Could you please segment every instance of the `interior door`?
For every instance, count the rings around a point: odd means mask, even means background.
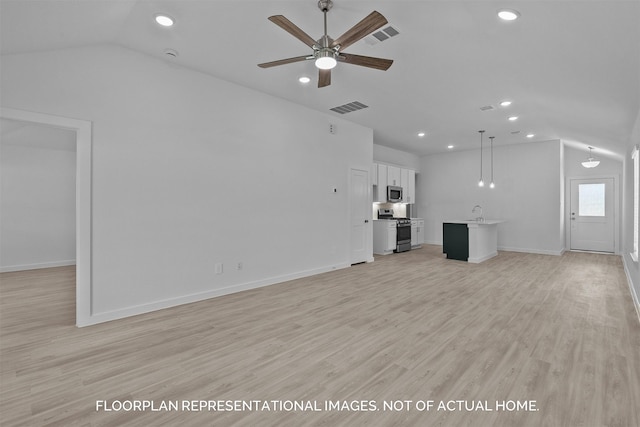
[[[367,261],[370,256],[369,251],[369,237],[371,234],[371,203],[369,199],[369,172],[364,170],[356,169],[351,169],[350,184],[350,209],[351,215],[350,240],[351,264],[361,263]]]
[[[612,177],[603,179],[572,179],[570,193],[571,198],[570,207],[570,249],[605,252],[615,252],[614,203],[614,181]]]

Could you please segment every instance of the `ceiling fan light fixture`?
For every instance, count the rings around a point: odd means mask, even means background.
[[[315,63],[316,67],[323,70],[329,70],[334,68],[337,64],[337,60],[335,59],[333,51],[329,50],[323,50],[318,53]]]

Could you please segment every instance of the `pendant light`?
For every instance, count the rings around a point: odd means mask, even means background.
[[[480,187],[484,187],[483,174],[483,157],[482,159],[483,151],[483,134],[486,130],[479,130],[480,136],[481,136],[480,140],[481,144],[480,155],[480,179],[478,183],[479,188]]]
[[[582,166],[586,168],[593,168],[599,165],[600,161],[596,159],[592,156],[592,151],[593,147],[588,147],[590,151],[588,159],[582,162]]]
[[[496,136],[492,136],[490,137],[491,143],[491,151],[490,149],[491,155],[491,177],[490,186],[488,186],[492,189],[495,188],[494,180],[493,175],[493,141],[495,137]]]

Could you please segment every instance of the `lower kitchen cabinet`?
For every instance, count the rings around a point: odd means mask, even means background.
[[[396,249],[397,241],[397,232],[396,221],[384,220],[373,220],[373,254],[384,255],[391,254]]]
[[[411,218],[411,244],[412,248],[419,248],[424,242],[424,220],[419,218]]]

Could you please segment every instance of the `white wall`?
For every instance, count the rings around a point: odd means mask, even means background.
[[[623,227],[622,253],[625,269],[636,308],[640,319],[640,262],[634,261],[630,255],[633,249],[633,223],[634,219],[633,190],[635,185],[640,185],[640,183],[634,181],[634,173],[631,155],[633,149],[636,145],[640,145],[640,111],[637,116],[632,134],[628,142],[623,164],[623,213],[622,217]]]
[[[483,207],[484,217],[488,219],[503,219],[508,222],[498,225],[498,247],[502,250],[521,251],[548,254],[560,254],[565,249],[563,233],[563,182],[561,169],[562,146],[560,140],[494,147],[494,169],[495,189],[481,188],[477,185],[480,175],[480,150],[452,152],[422,157],[419,180],[419,215],[425,219],[425,238],[428,243],[442,244],[442,222],[446,220],[473,218],[471,211],[476,203]],[[484,151],[484,182],[490,182],[490,163],[489,150]]]
[[[294,104],[115,46],[96,47],[2,56],[2,106],[93,121],[93,249],[92,314],[94,322],[102,321],[347,266],[349,257],[348,179],[350,166],[369,170],[373,157],[372,130]],[[337,135],[328,134],[328,121],[340,124]],[[216,262],[224,264],[223,274],[215,274]],[[243,270],[234,269],[239,261]]]
[[[411,169],[420,172],[420,159],[417,155],[399,150],[375,144],[373,145],[373,161],[377,163],[396,165],[407,169]]]
[[[67,130],[29,126],[18,123],[13,125],[3,122],[3,128],[0,159],[1,181],[0,202],[0,271],[12,271],[75,264],[75,174],[76,168],[75,133]]]

